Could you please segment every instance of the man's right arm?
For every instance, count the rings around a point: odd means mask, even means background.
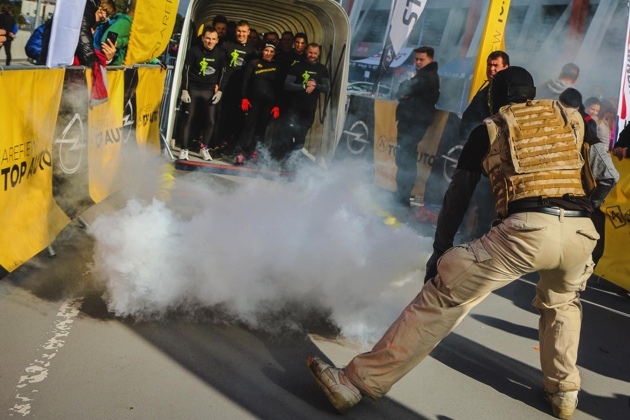
[[[465,144],[459,159],[458,164],[444,197],[442,207],[439,214],[433,247],[433,253],[427,262],[425,278],[425,283],[437,274],[437,261],[445,251],[453,246],[455,236],[462,222],[476,188],[481,178],[482,172],[481,162],[486,154],[489,146],[488,136],[485,125],[480,125],[474,129],[469,138]]]
[[[437,261],[445,251],[453,246],[455,236],[462,222],[471,200],[477,185],[481,178],[481,173],[457,168],[454,173],[450,184],[444,197],[442,207],[439,213],[433,246],[433,253],[426,265],[425,283],[437,274]]]
[[[0,29],[0,46],[2,46],[6,40],[6,31],[4,29]]]

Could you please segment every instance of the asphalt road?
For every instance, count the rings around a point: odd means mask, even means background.
[[[174,314],[156,321],[114,317],[102,298],[104,289],[91,279],[94,240],[76,220],[64,230],[54,244],[55,258],[44,251],[0,282],[0,393],[1,397],[0,418],[77,419],[322,419],[339,417],[309,375],[303,362],[308,354],[319,355],[341,366],[362,349],[356,344],[336,335],[338,330],[326,320],[326,314],[315,315],[305,332],[274,335],[235,324],[212,322],[212,311],[196,318]],[[537,316],[530,304],[534,294],[534,277],[516,281],[483,301],[428,357],[379,401],[365,399],[344,417],[352,419],[551,419],[549,405],[543,400],[537,348]],[[605,282],[591,279],[583,296],[584,319],[579,362],[584,382],[575,419],[630,419],[630,300],[625,292]],[[100,213],[113,211],[124,204],[112,198],[92,208],[82,216],[89,223]],[[215,178],[228,189],[233,180],[227,177]]]

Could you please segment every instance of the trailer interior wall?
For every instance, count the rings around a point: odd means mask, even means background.
[[[310,42],[316,42],[322,45],[321,62],[327,66],[330,72],[332,87],[330,95],[325,100],[322,94],[315,122],[307,139],[307,148],[313,154],[326,160],[331,158],[338,138],[343,128],[348,74],[348,50],[350,39],[350,29],[349,20],[343,8],[334,0],[231,0],[227,1],[199,0],[191,0],[187,12],[181,35],[180,53],[177,58],[169,108],[169,121],[167,129],[167,138],[172,139],[182,71],[187,47],[184,42],[194,36],[199,25],[210,22],[218,14],[224,15],[230,20],[245,20],[260,33],[274,31],[280,34],[287,30],[307,33]]]

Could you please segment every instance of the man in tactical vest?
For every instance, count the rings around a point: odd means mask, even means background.
[[[490,293],[529,273],[537,271],[540,275],[533,304],[540,313],[539,331],[540,353],[545,399],[551,403],[554,415],[563,419],[570,419],[576,407],[580,378],[576,364],[582,314],[579,296],[593,270],[591,255],[598,236],[589,216],[593,208],[582,181],[583,159],[581,153],[585,125],[579,113],[552,100],[534,101],[535,89],[532,77],[525,69],[513,66],[498,73],[491,82],[490,95],[493,115],[473,130],[462,152],[458,165],[460,176],[454,176],[452,182],[464,200],[469,200],[482,173],[488,175],[492,184],[499,221],[481,238],[467,244],[449,249],[438,262],[438,273],[420,292],[370,352],[358,355],[342,370],[329,365],[317,357],[307,358],[308,369],[333,404],[341,413],[356,405],[364,394],[376,398],[384,396],[392,386],[429,354],[445,336],[451,332],[467,313]]]

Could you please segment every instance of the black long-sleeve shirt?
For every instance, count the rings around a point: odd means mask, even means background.
[[[208,90],[214,89],[216,85],[223,84],[222,77],[226,59],[224,50],[215,46],[211,51],[202,46],[194,44],[187,53],[186,60],[186,70],[184,74],[184,78],[183,89]]]

